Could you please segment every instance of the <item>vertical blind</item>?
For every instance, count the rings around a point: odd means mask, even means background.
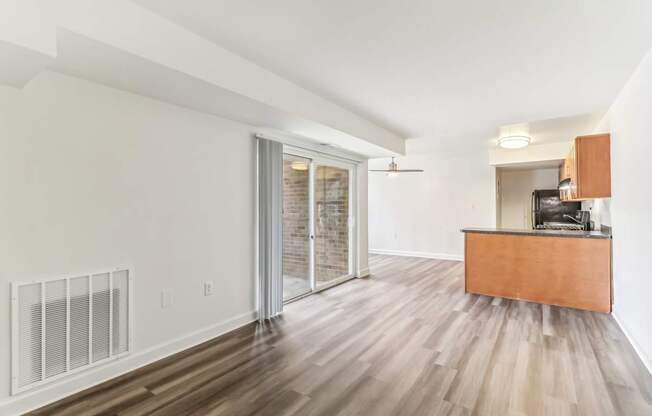
[[[282,252],[282,221],[283,147],[282,143],[260,138],[257,140],[258,158],[258,245],[259,257],[258,261],[259,287],[259,320],[263,321],[274,317],[282,312],[283,305]]]

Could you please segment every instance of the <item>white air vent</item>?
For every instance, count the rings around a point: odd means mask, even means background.
[[[16,394],[67,375],[104,363],[128,353],[131,349],[131,290],[132,274],[129,269],[123,268],[105,272],[98,272],[78,277],[53,279],[42,281],[12,283],[12,394]]]

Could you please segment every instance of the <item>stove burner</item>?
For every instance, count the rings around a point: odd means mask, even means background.
[[[583,226],[579,224],[567,223],[549,222],[545,222],[547,223],[537,225],[536,229],[559,230],[566,230],[581,231],[583,230]]]

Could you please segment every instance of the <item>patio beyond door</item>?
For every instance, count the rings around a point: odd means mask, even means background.
[[[341,278],[350,274],[349,245],[349,205],[350,185],[349,170],[336,167],[316,164],[315,168],[314,189],[314,247],[315,281],[317,288],[323,287]]]
[[[283,301],[289,301],[339,283],[352,277],[352,230],[353,166],[337,162],[309,158],[286,153],[284,157],[283,176]]]

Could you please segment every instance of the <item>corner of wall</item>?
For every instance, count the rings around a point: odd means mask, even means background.
[[[649,373],[652,375],[652,362],[651,358],[646,355],[642,348],[630,334],[629,329],[624,325],[622,321],[619,317],[616,309],[613,309],[612,316],[629,342],[630,344]]]

